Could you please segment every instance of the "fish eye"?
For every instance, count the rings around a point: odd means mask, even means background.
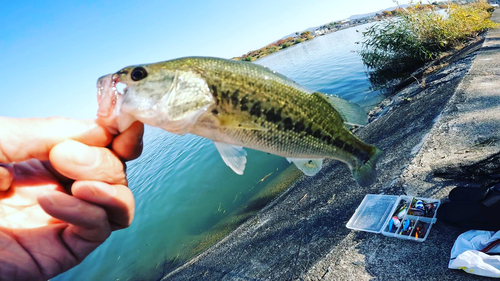
[[[148,74],[146,70],[142,67],[137,67],[133,69],[131,73],[131,79],[134,81],[138,81],[144,79]]]

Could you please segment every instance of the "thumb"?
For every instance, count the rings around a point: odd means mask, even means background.
[[[104,128],[100,126],[93,120],[76,120],[58,117],[44,118],[29,118],[21,119],[0,117],[0,163],[4,163],[19,162],[34,158],[43,161],[49,159],[49,153],[53,146],[67,139],[73,139],[92,146],[107,146],[112,140],[112,135]]]

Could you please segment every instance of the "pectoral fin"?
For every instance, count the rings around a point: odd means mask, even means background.
[[[323,159],[313,159],[293,158],[286,158],[289,162],[293,162],[297,167],[300,170],[305,174],[309,176],[313,176],[319,172],[321,170],[322,166]]]
[[[231,145],[223,143],[218,142],[214,142],[214,143],[222,158],[226,165],[230,167],[236,174],[242,175],[244,171],[247,160],[246,159],[247,154],[243,147]]]

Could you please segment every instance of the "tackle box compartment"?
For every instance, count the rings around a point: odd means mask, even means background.
[[[422,242],[426,240],[432,226],[436,221],[436,214],[440,204],[440,199],[406,196],[367,194],[348,222],[346,228],[376,233],[381,233],[386,236],[415,241]]]

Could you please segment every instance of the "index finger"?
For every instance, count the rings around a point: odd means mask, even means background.
[[[15,118],[0,117],[0,163],[4,163],[19,162],[35,158],[43,161],[48,159],[51,148],[57,144],[65,140],[70,139],[76,140],[94,146],[105,146],[109,144],[113,137],[106,129],[100,126],[93,120],[76,120],[58,117],[44,118],[23,118],[19,119]]]

